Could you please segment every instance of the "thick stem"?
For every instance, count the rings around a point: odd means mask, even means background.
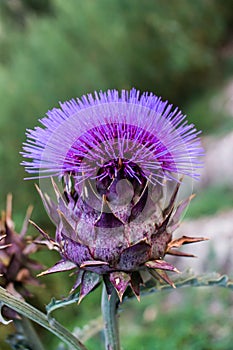
[[[108,350],[120,350],[119,332],[118,325],[117,306],[118,308],[119,299],[117,294],[114,288],[113,289],[110,299],[109,298],[106,289],[105,284],[103,284],[102,297],[102,313],[104,321],[105,343],[105,349]]]

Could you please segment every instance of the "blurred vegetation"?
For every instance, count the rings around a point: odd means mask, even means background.
[[[191,202],[186,215],[185,218],[197,218],[201,216],[205,216],[212,215],[221,210],[222,211],[233,208],[233,201],[232,188],[229,187],[223,184],[223,185],[214,186],[210,186],[206,188],[201,190],[197,195]],[[220,199],[220,204],[219,202],[216,198]]]
[[[175,350],[179,349],[190,350],[230,350],[232,346],[232,342],[233,338],[231,330],[232,322],[232,296],[224,290],[206,290],[190,289],[184,291],[178,290],[166,295],[166,293],[145,298],[139,306],[129,304],[125,309],[123,305],[124,312],[128,315],[127,325],[122,319],[123,344],[125,349],[152,350]]]
[[[36,207],[34,216],[38,223],[45,225],[47,221],[32,182],[24,182],[25,170],[19,165],[22,159],[19,153],[24,140],[26,128],[32,128],[38,124],[38,119],[45,115],[46,111],[64,100],[96,90],[111,88],[130,88],[134,86],[142,90],[152,91],[182,108],[185,113],[191,112],[189,120],[195,122],[206,134],[224,123],[224,116],[211,110],[209,103],[209,95],[214,94],[224,81],[227,67],[231,67],[231,59],[223,53],[231,38],[232,32],[233,14],[231,10],[232,1],[213,0],[205,2],[201,0],[193,2],[185,0],[174,1],[126,0],[113,1],[103,0],[96,1],[58,0],[43,1],[29,0],[2,0],[0,4],[0,97],[1,105],[0,128],[1,132],[0,155],[0,203],[4,203],[6,194],[10,191],[14,193],[17,216],[22,215],[28,203],[33,203]]]
[[[25,130],[38,125],[38,119],[44,116],[47,110],[58,105],[58,101],[62,101],[96,90],[112,88],[127,89],[133,87],[153,92],[181,108],[197,126],[206,134],[217,129],[226,130],[233,127],[226,117],[223,111],[215,111],[210,102],[216,95],[229,75],[233,73],[233,61],[229,47],[232,40],[233,13],[231,0],[198,0],[194,1],[188,0],[130,0],[87,0],[0,0],[0,7],[0,164],[0,205],[4,208],[6,194],[11,191],[14,195],[14,208],[16,221],[20,222],[29,203],[35,206],[33,219],[45,229],[50,225],[32,181],[24,182],[25,170],[19,165],[22,159],[19,153],[25,140]],[[167,312],[158,309],[159,318],[149,326],[142,320],[143,326],[134,325],[134,319],[125,333],[123,328],[124,347],[128,349],[176,349],[180,346],[184,349],[231,349],[232,335],[224,329],[225,339],[209,343],[217,322],[223,322],[223,314],[215,317],[209,316],[204,306],[205,302],[204,296],[202,311],[199,315],[192,299],[186,302],[186,307]],[[193,207],[193,217],[201,214],[207,209],[214,213],[219,207],[209,207],[213,197],[218,195],[220,205],[225,201],[224,192],[227,199],[227,205],[232,205],[228,190],[210,189],[204,195],[207,202],[203,203],[204,209],[199,205]],[[65,291],[58,277],[49,277],[49,286],[44,294],[39,296],[45,304],[53,293],[59,298]],[[90,318],[89,308],[94,310],[98,294],[82,309],[82,304],[70,320]],[[194,326],[195,341],[187,337],[191,321]],[[139,319],[144,304],[135,308]],[[70,318],[65,314],[64,323]],[[156,305],[160,303],[160,299],[155,299]],[[84,308],[89,307],[87,315]],[[144,342],[148,336],[148,345]],[[171,323],[176,325],[171,330]],[[131,310],[129,306],[129,316],[130,320]]]

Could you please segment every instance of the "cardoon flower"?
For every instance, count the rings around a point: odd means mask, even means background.
[[[129,91],[119,91],[113,90],[92,94],[60,104],[60,108],[54,108],[40,121],[43,126],[27,131],[27,141],[24,145],[23,156],[32,160],[22,162],[29,174],[38,173],[40,178],[54,176],[62,181],[63,189],[59,190],[58,185],[52,180],[57,199],[57,204],[42,190],[38,189],[46,209],[56,226],[56,239],[49,238],[42,230],[38,228],[61,254],[61,260],[54,266],[42,274],[75,269],[77,277],[73,290],[80,285],[80,300],[98,284],[102,275],[109,295],[114,287],[121,299],[127,287],[131,287],[138,299],[146,270],[154,277],[174,285],[166,272],[178,270],[164,259],[165,254],[188,255],[177,250],[182,244],[200,241],[204,238],[190,238],[186,236],[173,240],[172,233],[178,225],[182,213],[189,203],[191,196],[176,207],[175,202],[182,175],[198,179],[199,158],[203,153],[197,131],[192,124],[188,124],[181,112],[151,93],[141,93],[134,89]],[[170,195],[168,189],[170,183],[177,183]]]

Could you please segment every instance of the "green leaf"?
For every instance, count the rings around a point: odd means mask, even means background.
[[[48,322],[47,315],[40,311],[35,308],[29,304],[15,297],[4,289],[5,288],[0,287],[0,301],[5,305],[16,311],[18,313],[30,319],[45,328],[49,331],[54,334],[69,346],[72,350],[87,350],[87,348],[80,342],[78,338],[77,338],[64,327],[53,318],[52,318]]]

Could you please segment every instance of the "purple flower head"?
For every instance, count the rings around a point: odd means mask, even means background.
[[[197,131],[192,124],[188,124],[181,112],[154,95],[133,90],[127,91],[111,90],[90,95],[61,104],[60,109],[53,109],[40,121],[45,128],[39,127],[27,132],[28,139],[24,146],[23,156],[32,160],[22,162],[29,173],[39,173],[39,178],[56,176],[63,180],[64,187],[61,191],[52,179],[53,187],[56,197],[56,203],[52,200],[46,191],[38,190],[47,211],[56,226],[56,235],[54,240],[41,231],[45,238],[59,250],[62,258],[55,266],[42,274],[77,269],[77,278],[74,289],[80,286],[80,300],[98,284],[102,274],[110,295],[112,286],[116,289],[120,299],[129,285],[139,298],[140,286],[143,281],[143,271],[147,270],[155,277],[173,285],[165,271],[178,271],[163,259],[166,254],[187,255],[173,249],[185,244],[202,240],[204,238],[182,238],[178,240],[172,240],[172,233],[179,224],[180,216],[190,202],[191,196],[175,208],[175,202],[180,184],[179,175],[187,175],[195,179],[198,178],[199,158],[203,153]],[[170,191],[168,203],[164,205],[166,187],[162,186],[166,179],[175,181],[175,189]]]
[[[172,106],[151,93],[140,94],[136,89],[128,91],[109,90],[84,96],[80,99],[73,99],[60,105],[60,109],[55,108],[48,112],[46,117],[39,121],[45,128],[39,127],[27,132],[27,141],[24,145],[23,157],[33,159],[22,163],[28,173],[39,173],[39,177],[55,175],[61,177],[68,173],[73,175],[78,183],[86,179],[102,179],[115,177],[120,167],[124,177],[134,179],[140,183],[142,175],[152,183],[160,183],[164,177],[168,179],[178,178],[178,175],[187,175],[198,179],[198,169],[200,165],[198,158],[203,153],[198,136],[199,133],[192,124],[187,124],[186,118],[177,108],[172,110]]]

